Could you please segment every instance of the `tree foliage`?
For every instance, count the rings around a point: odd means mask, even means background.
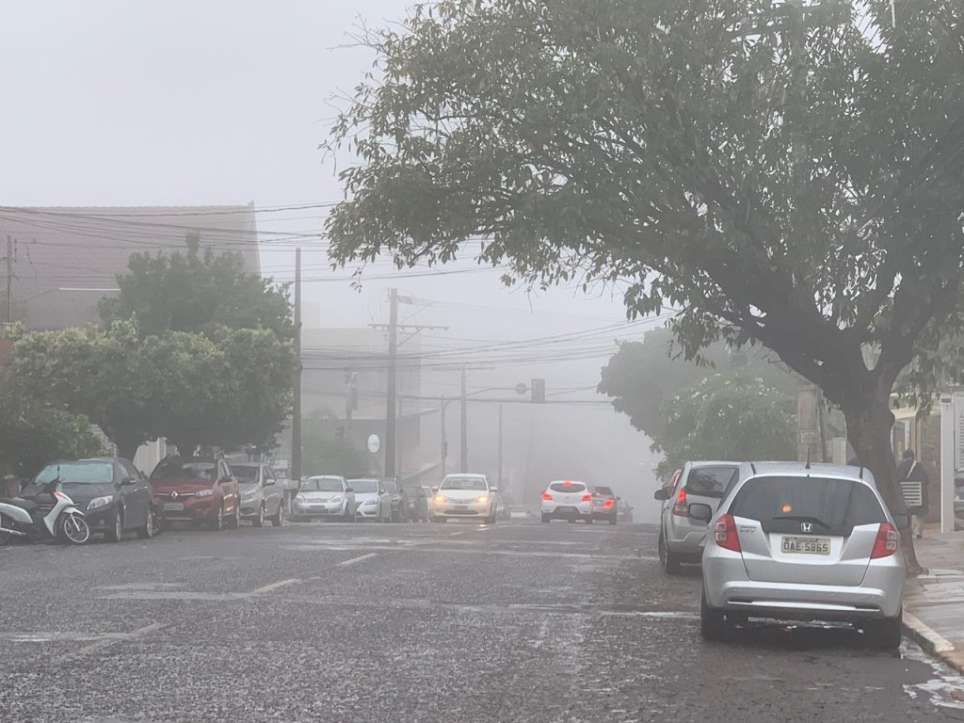
[[[320,416],[303,420],[303,467],[307,475],[321,475],[325,474],[340,475],[349,478],[367,477],[372,471],[369,457],[366,452],[354,446],[348,441],[336,438],[325,432],[325,425]]]
[[[167,331],[184,331],[212,335],[218,327],[270,329],[282,340],[293,339],[293,323],[286,288],[258,275],[244,272],[242,255],[231,252],[216,254],[209,247],[203,254],[199,252],[197,237],[188,236],[185,251],[166,254],[133,254],[130,258],[128,272],[117,276],[120,294],[102,299],[98,307],[105,326],[116,320],[136,319],[141,334],[145,337]]]
[[[902,510],[890,448],[890,393],[897,376],[932,331],[957,318],[964,247],[960,216],[964,198],[964,8],[958,0],[904,0],[893,26],[887,0],[825,0],[818,4],[764,0],[546,0],[445,0],[416,8],[402,27],[368,35],[378,64],[335,126],[330,145],[350,147],[362,161],[341,174],[349,196],[327,221],[334,257],[344,262],[392,252],[400,264],[449,261],[465,238],[482,236],[482,261],[510,264],[513,276],[539,283],[578,278],[627,282],[626,303],[631,315],[655,311],[668,304],[683,310],[672,325],[687,355],[721,337],[738,344],[753,339],[776,351],[788,366],[820,387],[845,412],[851,444],[876,473],[891,507]],[[873,367],[863,359],[867,345],[879,350]]]

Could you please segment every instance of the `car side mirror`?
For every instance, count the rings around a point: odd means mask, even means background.
[[[669,495],[668,491],[664,488],[659,488],[661,489],[656,490],[653,495],[655,500],[664,501],[669,499]]]
[[[264,486],[274,486],[276,483],[274,479],[269,478],[264,480]]]
[[[346,493],[354,493],[354,489],[350,487],[346,487],[344,491]]]
[[[439,488],[437,487],[432,487],[432,493],[433,495],[438,493]]]
[[[708,523],[711,519],[713,514],[713,510],[709,505],[701,503],[693,503],[689,505],[689,517],[695,520]]]
[[[496,493],[500,490],[496,487],[490,487],[489,490],[490,493]]]
[[[128,486],[136,484],[137,480],[133,478],[128,477],[121,480],[120,484],[123,486]]]

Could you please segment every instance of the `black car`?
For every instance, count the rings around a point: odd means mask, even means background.
[[[619,498],[614,493],[610,486],[594,485],[592,489],[593,519],[607,520],[611,525],[617,524],[618,516],[618,506]]]
[[[429,522],[429,502],[431,490],[416,484],[403,486],[402,491],[404,503],[404,516],[407,520],[417,522]]]
[[[61,481],[60,489],[84,512],[91,532],[102,532],[109,541],[119,542],[127,531],[136,531],[142,539],[151,538],[155,531],[155,521],[150,488],[147,480],[128,459],[106,457],[89,459],[56,461],[48,464],[27,487],[38,487],[59,477]]]

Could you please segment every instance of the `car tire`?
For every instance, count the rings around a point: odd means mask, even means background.
[[[669,549],[666,543],[664,534],[661,529],[658,539],[658,554],[660,562],[667,575],[677,575],[680,571],[680,564],[677,558]]]
[[[286,523],[286,516],[284,507],[285,507],[283,503],[279,503],[277,510],[275,514],[271,519],[271,522],[274,527],[284,527]]]
[[[265,521],[265,508],[263,503],[260,503],[257,515],[253,518],[253,525],[259,528],[264,527]]]
[[[551,517],[547,514],[546,513],[542,513],[541,518],[541,522],[547,524],[551,521]]]
[[[444,523],[446,522],[446,518],[433,516],[431,521],[434,523]]]
[[[146,518],[145,523],[142,527],[138,529],[138,535],[140,539],[151,539],[155,534],[156,530],[154,513],[152,508],[148,507],[146,514]]]
[[[491,525],[495,525],[497,521],[497,517],[495,513],[494,512],[488,516],[485,521],[485,523]]]
[[[108,530],[105,536],[108,541],[115,543],[122,541],[123,537],[123,513],[119,508],[115,510],[113,524],[110,530]]]
[[[864,624],[864,633],[868,643],[875,649],[889,651],[896,650],[900,645],[902,637],[902,612],[896,618],[888,618],[870,623]]]
[[[700,632],[703,639],[710,642],[719,642],[724,640],[726,636],[726,625],[725,614],[720,610],[710,607],[705,596],[705,591],[701,591],[700,618]]]

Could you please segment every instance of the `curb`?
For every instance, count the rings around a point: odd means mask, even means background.
[[[928,654],[938,659],[943,663],[959,673],[964,673],[964,654],[956,650],[954,645],[911,613],[904,611],[902,618],[902,626],[904,635],[912,639]]]

